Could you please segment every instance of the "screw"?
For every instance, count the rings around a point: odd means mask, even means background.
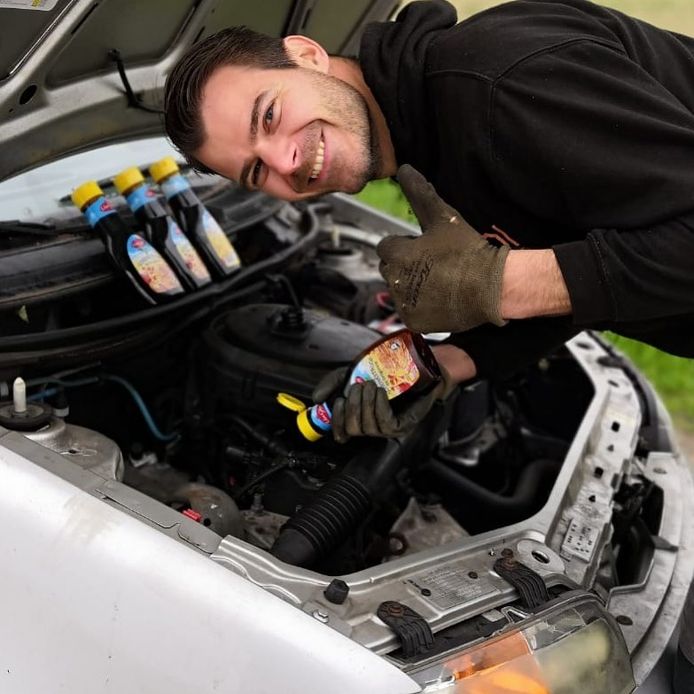
[[[513,557],[514,553],[512,549],[508,548],[504,548],[501,553],[501,557],[508,558]]]
[[[318,609],[313,611],[312,616],[319,621],[326,624],[329,620],[329,615],[322,610]]]

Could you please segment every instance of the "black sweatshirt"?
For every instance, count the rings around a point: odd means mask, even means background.
[[[554,248],[574,309],[571,317],[513,321],[500,329],[489,324],[451,338],[474,358],[480,375],[504,377],[587,327],[613,330],[682,356],[694,357],[694,39],[668,32],[584,0],[517,0],[486,11],[456,25],[455,9],[443,0],[408,5],[394,22],[369,25],[361,42],[360,61],[365,77],[388,121],[399,164],[411,163],[430,179],[441,196],[481,233],[516,248]]]

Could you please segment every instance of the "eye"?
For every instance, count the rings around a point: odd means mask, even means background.
[[[260,175],[262,168],[262,160],[258,159],[253,167],[251,174],[251,181],[253,186],[257,186]]]
[[[269,106],[266,111],[264,115],[264,124],[267,129],[272,123],[274,115],[274,106],[275,102],[273,101]]]

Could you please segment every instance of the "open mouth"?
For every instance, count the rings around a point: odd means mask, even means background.
[[[319,143],[315,160],[309,178],[309,182],[313,182],[318,179],[322,171],[324,163],[325,147],[325,143],[323,137],[321,136]]]

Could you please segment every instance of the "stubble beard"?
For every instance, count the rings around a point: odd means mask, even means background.
[[[377,177],[382,168],[382,155],[375,125],[366,101],[360,92],[350,84],[333,76],[314,72],[312,78],[320,94],[322,107],[328,113],[332,123],[358,138],[359,146],[356,158],[360,165],[359,168],[351,168],[352,180],[336,182],[333,189],[348,193],[357,193],[371,180]],[[349,166],[341,166],[342,170],[347,170]]]

